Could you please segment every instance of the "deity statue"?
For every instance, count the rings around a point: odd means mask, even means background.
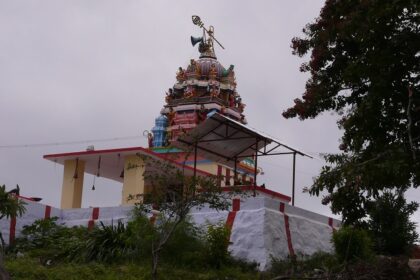
[[[170,126],[174,125],[175,118],[176,112],[172,109],[174,108],[170,107],[168,115],[168,121]]]
[[[235,91],[234,94],[235,101],[235,105],[239,105],[242,101],[242,100],[238,93]]]
[[[169,104],[171,100],[172,100],[174,95],[173,93],[173,89],[171,87],[170,89],[169,87],[168,92],[166,92],[165,101],[168,105]]]
[[[207,118],[207,111],[203,104],[202,104],[199,111],[197,111],[198,119],[198,123],[202,122],[203,121]]]
[[[198,79],[202,78],[201,77],[201,69],[199,65],[197,64],[196,63],[195,72],[195,73]]]
[[[188,73],[189,73],[194,77],[199,78],[201,75],[200,67],[198,66],[196,61],[193,59],[191,59],[190,62],[190,64],[187,69]]]
[[[216,80],[218,72],[217,74],[217,71],[216,66],[214,63],[212,64],[211,65],[208,76],[209,78],[209,80]]]
[[[195,96],[195,90],[193,86],[190,85],[188,86],[187,87],[184,94],[184,98],[188,98],[187,99],[191,98]]]
[[[178,71],[176,75],[176,78],[178,82],[182,82],[186,80],[186,74],[184,69],[181,68],[183,67],[179,67]]]
[[[224,115],[226,112],[226,107],[225,106],[221,106],[220,113],[220,114]]]
[[[231,72],[233,72],[234,66],[235,65],[230,65],[230,67],[226,70],[223,71],[222,74],[223,77],[228,77]]]
[[[239,103],[238,106],[240,112],[242,113],[243,112],[245,107],[246,107],[246,104],[242,103]]]
[[[164,146],[169,146],[170,144],[171,139],[172,135],[172,132],[171,131],[167,131],[164,143],[165,143]]]
[[[235,73],[233,69],[233,65],[232,64],[227,73],[227,74],[226,78],[228,83],[232,84],[234,87],[235,89],[236,87],[236,82]]]
[[[220,93],[220,88],[218,86],[214,85],[212,85],[210,89],[210,96],[212,99],[218,97]]]
[[[148,140],[148,144],[149,148],[152,148],[153,146],[153,138],[154,140],[153,134],[149,132],[147,135]]]
[[[235,107],[235,99],[233,94],[229,94],[229,107]]]

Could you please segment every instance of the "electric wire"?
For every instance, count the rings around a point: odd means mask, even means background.
[[[99,139],[80,140],[74,141],[53,142],[47,143],[42,143],[22,144],[0,145],[0,149],[7,149],[26,148],[34,148],[41,147],[56,146],[60,146],[78,144],[84,144],[95,143],[108,142],[126,140],[131,140],[143,138],[143,136],[126,136],[124,137],[105,138]]]

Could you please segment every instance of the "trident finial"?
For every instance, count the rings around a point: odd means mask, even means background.
[[[203,29],[203,37],[199,38],[195,38],[191,36],[191,41],[193,45],[193,46],[199,42],[200,42],[199,49],[200,53],[202,53],[202,56],[206,56],[215,57],[214,52],[213,43],[213,39],[223,50],[224,48],[220,42],[214,37],[214,28],[215,27],[211,26],[207,29],[204,27],[204,23],[202,22],[200,17],[196,15],[192,15],[192,22],[196,25]],[[208,39],[207,40],[206,35],[208,35]]]

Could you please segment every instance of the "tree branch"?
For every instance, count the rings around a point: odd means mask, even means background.
[[[412,127],[413,123],[411,113],[411,109],[413,102],[413,91],[411,87],[409,85],[408,87],[408,99],[407,114],[408,122],[407,126],[407,130],[409,141],[410,146],[412,153],[413,160],[416,161],[416,149],[413,142],[412,131]]]

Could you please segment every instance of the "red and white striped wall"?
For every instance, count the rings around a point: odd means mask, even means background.
[[[332,251],[331,236],[334,230],[340,226],[340,221],[322,215],[289,205],[279,198],[261,195],[256,197],[240,198],[234,198],[229,211],[217,211],[205,207],[191,212],[192,220],[200,225],[220,223],[228,226],[231,230],[230,240],[231,244],[229,248],[233,256],[258,263],[261,270],[269,268],[272,256],[279,258],[284,258],[298,254],[304,254],[309,255],[319,251]],[[27,200],[26,213],[21,217],[0,221],[0,229],[6,242],[12,242],[18,236],[24,225],[32,224],[35,220],[57,216],[60,222],[68,226],[82,225],[92,228],[101,221],[105,224],[110,224],[119,220],[128,221],[132,207],[100,207],[77,209],[69,209],[63,210]],[[151,217],[153,223],[156,217]]]

